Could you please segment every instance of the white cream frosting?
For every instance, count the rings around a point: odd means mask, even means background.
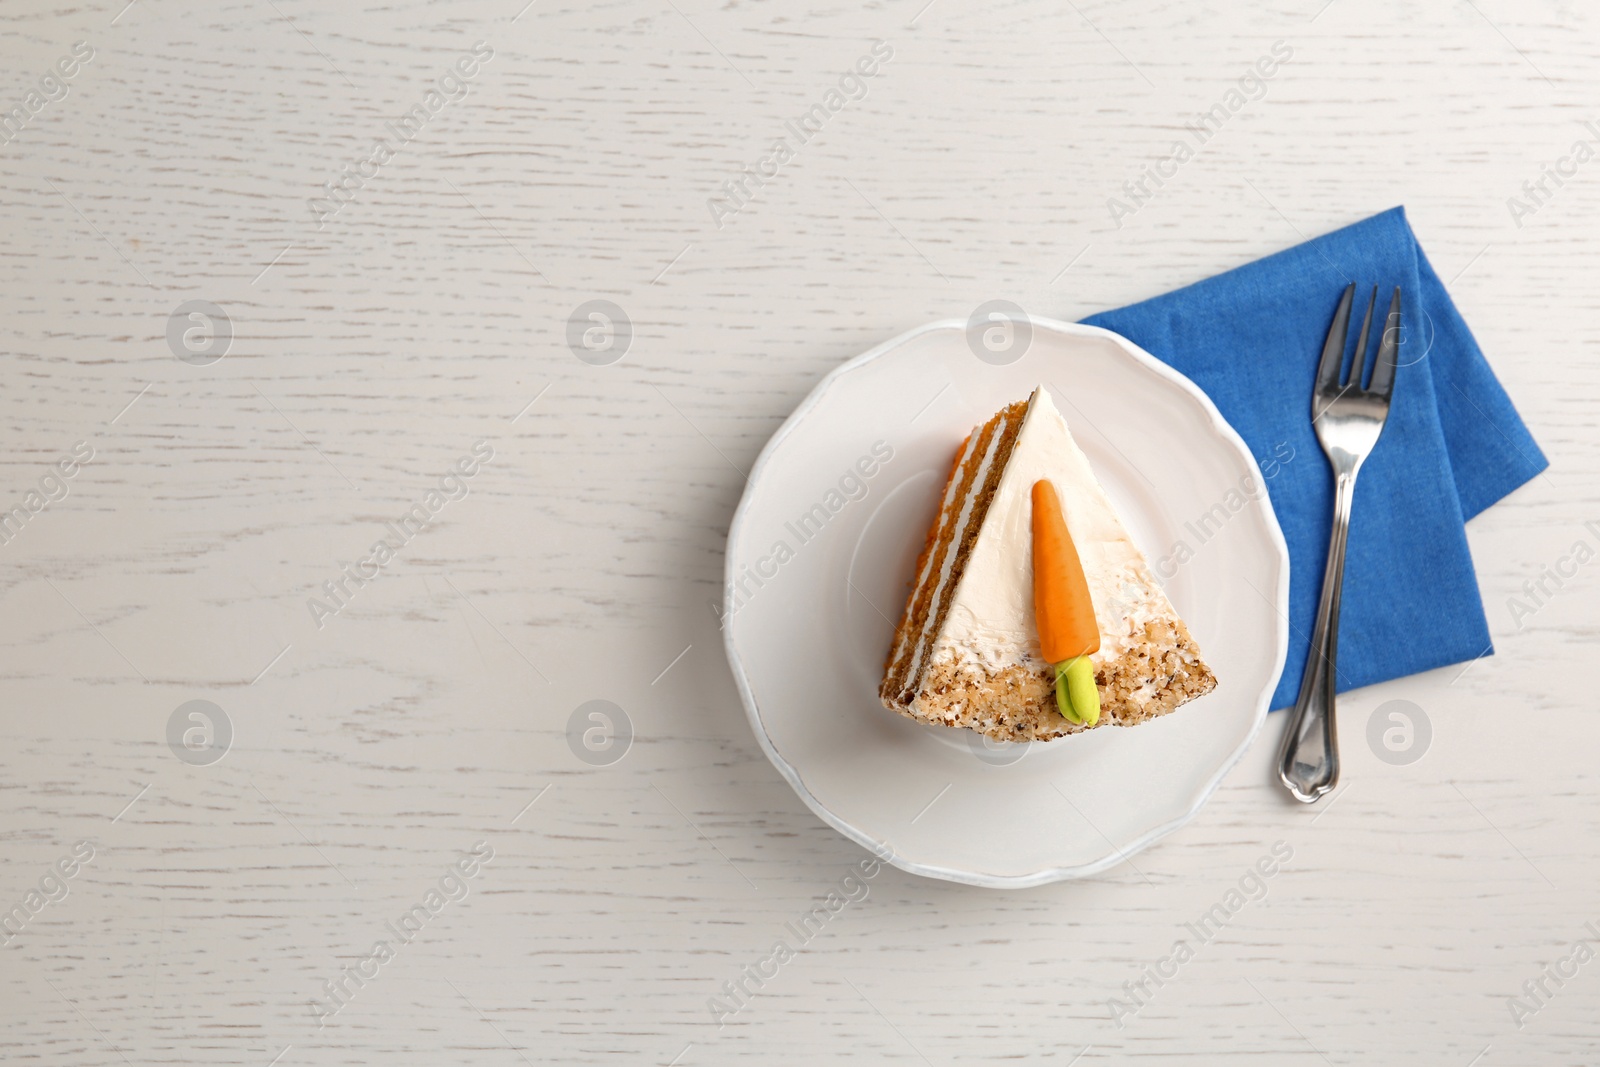
[[[955,587],[946,620],[934,643],[931,662],[978,668],[989,673],[1014,665],[1044,670],[1034,615],[1031,487],[1042,478],[1052,482],[1061,500],[1064,516],[1083,565],[1102,638],[1101,649],[1092,659],[1097,666],[1121,655],[1150,619],[1172,617],[1172,609],[1151,575],[1141,553],[1133,543],[1047,391],[1041,386],[1035,393],[964,570]]]

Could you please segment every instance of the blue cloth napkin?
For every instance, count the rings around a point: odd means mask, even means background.
[[[1356,334],[1373,283],[1381,286],[1373,331],[1378,331],[1394,285],[1402,286],[1402,342],[1392,408],[1384,433],[1358,478],[1344,580],[1336,684],[1343,691],[1490,654],[1493,650],[1463,523],[1544,470],[1548,465],[1415,238],[1402,208],[1396,209],[1163,296],[1084,320],[1122,334],[1193,380],[1213,400],[1259,461],[1291,558],[1289,651],[1271,707],[1293,705],[1308,656],[1330,535],[1333,495],[1331,473],[1309,421],[1314,373],[1334,311],[1347,283],[1358,283],[1351,333]]]

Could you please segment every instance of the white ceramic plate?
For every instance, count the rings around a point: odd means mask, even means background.
[[[1257,462],[1198,387],[1124,338],[1101,329],[1031,317],[997,340],[1024,354],[1003,366],[978,358],[965,321],[942,321],[907,333],[838,367],[809,395],[762,450],[730,528],[724,630],[729,659],[755,734],[771,760],[809,806],[831,826],[910,872],[984,886],[1021,887],[1095,874],[1192,819],[1261,727],[1286,654],[1288,556]],[[926,726],[883,709],[875,692],[920,549],[956,448],[970,429],[1041,383],[1048,385],[1094,469],[1219,679],[1215,692],[1153,722],[1026,745],[990,742],[969,731]]]

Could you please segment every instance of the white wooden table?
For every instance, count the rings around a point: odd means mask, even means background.
[[[1600,162],[1587,162],[1517,219],[1506,203],[1600,121],[1600,17],[1579,3],[1321,1],[1220,5],[895,0],[856,5],[417,0],[369,5],[19,0],[2,10],[0,110],[19,108],[1,146],[4,510],[24,509],[1,549],[0,908],[15,916],[0,949],[0,1060],[73,1065],[905,1062],[1514,1064],[1592,1062],[1600,1039],[1600,968],[1574,943],[1599,940],[1595,565],[1579,565],[1531,618],[1512,618],[1507,600],[1583,543],[1600,549],[1600,348],[1596,336]],[[1401,202],[1554,466],[1468,529],[1499,655],[1345,698],[1345,791],[1313,810],[1292,806],[1269,781],[1278,718],[1195,822],[1107,876],[1025,892],[984,892],[885,870],[795,958],[758,985],[745,972],[864,855],[808,812],[759,752],[734,694],[716,626],[724,534],[749,464],[771,431],[829,367],[899,331],[1000,298],[1067,320],[1171,289]],[[1125,188],[1281,40],[1292,55],[1148,201],[1113,221]],[[1143,976],[1279,840],[1293,853],[1267,889],[1159,986]],[[1434,734],[1420,762],[1382,763],[1362,739],[1373,710],[1398,698],[1423,708]],[[579,359],[566,340],[569,315],[597,298],[623,308],[633,333],[621,360]],[[594,699],[623,709],[635,738],[615,763],[580,761],[567,723]],[[708,1004],[740,980],[751,993],[719,1027]],[[1114,1022],[1107,1000],[1144,979],[1144,1006]],[[183,311],[194,300],[222,309],[232,339]],[[433,520],[403,537],[387,532],[416,506]]]

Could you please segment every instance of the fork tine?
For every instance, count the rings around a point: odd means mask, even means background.
[[[1344,292],[1329,329],[1317,372],[1313,401],[1313,418],[1319,414],[1318,404],[1323,394],[1332,394],[1339,385],[1348,330],[1349,316],[1355,284],[1351,283]]]
[[[1392,393],[1398,357],[1398,349],[1401,343],[1401,288],[1396,286],[1393,293],[1375,362],[1368,391],[1384,400],[1388,400]]]
[[[1340,377],[1343,385],[1359,390],[1366,376],[1365,369],[1371,321],[1379,286],[1374,285],[1364,317],[1348,373]]]

